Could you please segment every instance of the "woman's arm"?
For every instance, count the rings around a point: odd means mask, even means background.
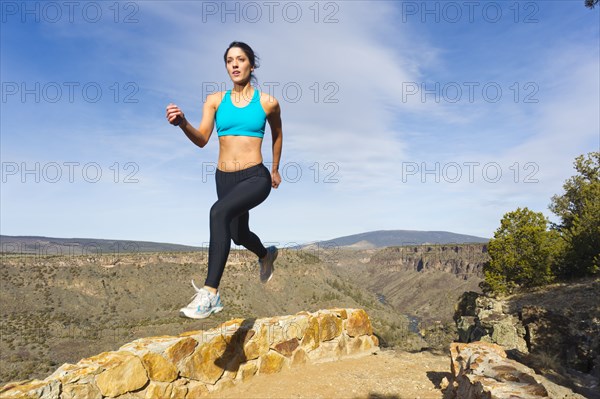
[[[202,119],[198,129],[195,129],[187,120],[184,114],[176,105],[170,104],[167,108],[167,118],[171,124],[179,126],[186,135],[193,143],[202,148],[206,145],[211,135],[214,128],[214,118],[216,110],[217,99],[220,98],[219,93],[214,93],[207,96],[203,109]]]
[[[281,181],[278,171],[279,167],[282,149],[282,138],[283,134],[282,131],[281,110],[279,104],[276,99],[272,98],[267,116],[267,118],[271,129],[272,137],[272,144],[273,158],[272,173],[273,187],[277,188]]]

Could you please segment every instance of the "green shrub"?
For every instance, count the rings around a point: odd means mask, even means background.
[[[496,231],[488,246],[490,261],[484,265],[484,281],[482,288],[486,291],[496,293],[505,293],[510,292],[517,287],[529,287],[547,284],[554,280],[554,266],[561,251],[561,244],[559,232],[547,229],[548,221],[541,212],[534,212],[525,207],[505,214],[501,221],[501,225]]]
[[[560,232],[564,240],[565,248],[562,255],[558,272],[561,277],[580,277],[594,275],[600,271],[600,152],[593,152],[588,154],[586,159],[583,155],[578,156],[574,162],[574,166],[578,174],[568,179],[563,186],[564,192],[561,196],[557,195],[552,197],[552,201],[549,207],[552,212],[559,216],[562,221],[558,224],[554,225],[554,229]]]

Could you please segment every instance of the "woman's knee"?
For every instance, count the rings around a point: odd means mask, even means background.
[[[230,237],[232,238],[234,244],[238,246],[242,245],[242,241],[240,240],[238,236],[234,236]]]
[[[248,232],[237,230],[239,231],[232,231],[231,234],[232,239],[235,245],[245,245],[247,242],[249,236]]]
[[[217,201],[212,206],[210,210],[209,216],[211,221],[222,221],[226,218],[227,212],[226,208],[221,202]]]

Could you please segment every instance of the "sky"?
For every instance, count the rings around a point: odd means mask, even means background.
[[[286,246],[377,230],[433,230],[492,238],[504,214],[524,206],[557,221],[548,208],[552,196],[561,193],[565,180],[576,173],[572,165],[577,156],[600,150],[600,7],[589,10],[582,1],[310,1],[285,2],[157,1],[1,1],[0,78],[1,234],[150,241],[206,246],[209,239],[209,209],[217,199],[214,175],[219,148],[216,130],[205,148],[196,147],[180,129],[166,122],[165,107],[173,101],[196,128],[201,123],[203,102],[210,92],[232,89],[222,56],[232,40],[248,43],[259,57],[256,88],[275,97],[281,105],[283,144],[280,171],[282,182],[263,203],[250,211],[250,228],[267,244]],[[271,132],[267,123],[262,149],[265,166],[273,162]]]

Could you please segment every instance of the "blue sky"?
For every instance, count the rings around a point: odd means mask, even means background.
[[[196,127],[201,120],[203,100],[213,89],[231,89],[222,56],[230,41],[246,41],[259,55],[258,88],[273,95],[281,103],[283,131],[282,184],[250,214],[251,228],[266,242],[283,246],[376,230],[438,230],[492,237],[504,213],[526,206],[556,220],[548,209],[551,196],[561,192],[564,181],[574,174],[573,161],[577,155],[599,150],[600,134],[600,9],[589,10],[576,0],[571,1],[475,2],[432,1],[232,2],[153,1],[93,2],[2,2],[1,47],[1,233],[7,235],[35,235],[156,241],[205,246],[209,239],[208,213],[216,198],[214,171],[218,154],[216,130],[203,150],[192,144],[181,131],[165,122],[165,107],[170,101],[178,104]],[[270,130],[267,125],[262,155],[267,166],[272,159]]]

